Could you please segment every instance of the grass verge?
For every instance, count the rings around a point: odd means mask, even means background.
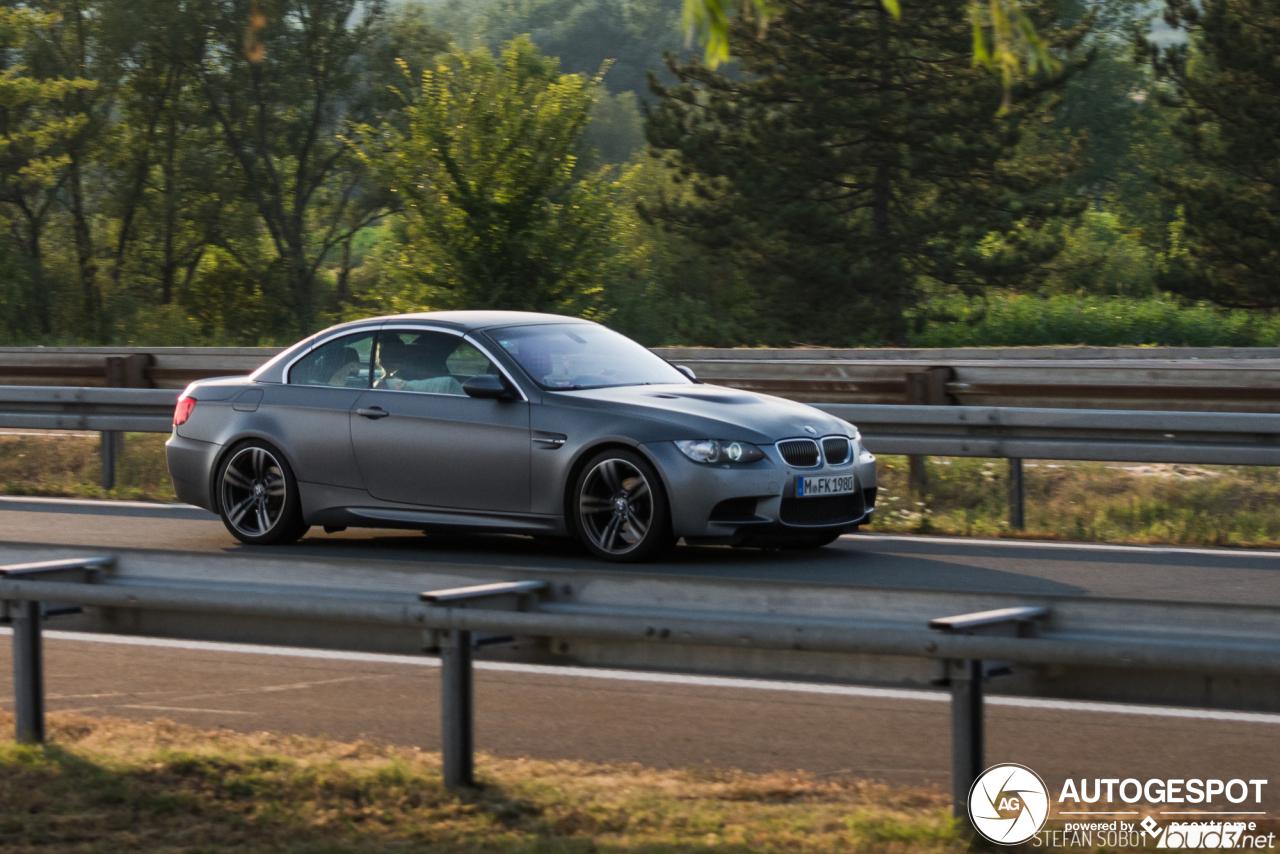
[[[1024,462],[1025,531],[1013,532],[1008,525],[1008,467],[1006,461],[975,458],[926,458],[928,488],[924,497],[910,493],[906,457],[880,458],[878,510],[871,530],[980,536],[1023,536],[1031,538],[1122,543],[1260,547],[1280,545],[1280,479],[1275,468],[1253,467],[1030,461]]]
[[[349,852],[484,852],[556,854],[702,852],[958,852],[965,847],[948,814],[945,793],[797,773],[750,774],[733,771],[658,771],[642,767],[479,758],[480,789],[457,797],[442,788],[438,755],[407,748],[280,735],[203,731],[163,721],[143,723],[62,713],[50,715],[51,744],[38,748],[0,739],[0,847],[12,852],[294,852],[310,854]],[[11,731],[12,715],[0,714],[0,729]]]
[[[97,434],[52,436],[0,434],[0,494],[21,495],[166,501],[176,501],[165,458],[164,447],[168,434],[125,433],[116,466],[116,487],[109,491],[102,489],[101,446]]]

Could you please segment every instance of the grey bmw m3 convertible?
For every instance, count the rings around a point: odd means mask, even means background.
[[[179,398],[166,459],[179,498],[218,513],[232,536],[251,544],[289,543],[317,524],[330,532],[350,527],[406,528],[432,531],[479,531],[575,537],[602,560],[639,561],[660,555],[677,541],[798,548],[822,546],[871,517],[876,493],[875,459],[862,445],[855,426],[801,403],[702,383],[633,341],[591,321],[546,314],[460,310],[359,320],[325,330],[284,351],[249,376],[192,383]]]

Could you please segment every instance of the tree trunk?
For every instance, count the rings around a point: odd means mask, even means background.
[[[349,288],[349,276],[351,268],[351,237],[342,242],[342,249],[341,264],[337,281],[336,302],[340,308],[351,301],[351,294]]]
[[[83,307],[86,325],[96,340],[105,343],[107,335],[102,310],[101,292],[97,282],[98,268],[94,254],[91,229],[85,207],[80,161],[78,153],[71,158],[69,177],[73,236],[76,246]]]
[[[52,307],[49,293],[43,282],[43,264],[41,243],[42,219],[37,212],[31,211],[26,204],[18,205],[26,222],[26,234],[15,225],[13,229],[17,243],[27,265],[31,279],[30,285],[38,328],[41,335],[52,335]]]
[[[177,216],[176,161],[176,119],[172,109],[169,115],[164,159],[162,163],[163,183],[164,225],[161,272],[161,305],[169,305],[173,299],[174,283],[178,262],[175,256],[174,237]]]
[[[906,296],[893,234],[892,219],[894,150],[892,140],[886,140],[874,175],[872,191],[872,223],[877,247],[880,297],[890,313],[886,320],[886,328],[891,344],[904,347],[909,345],[904,313]],[[881,98],[886,97],[892,84],[892,59],[889,42],[891,19],[883,4],[877,4],[878,21],[879,85]]]

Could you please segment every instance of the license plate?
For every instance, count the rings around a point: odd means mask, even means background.
[[[835,495],[857,492],[856,478],[852,475],[843,476],[815,477],[803,477],[797,479],[796,488],[796,497],[803,497]]]

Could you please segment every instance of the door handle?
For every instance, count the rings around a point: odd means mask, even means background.
[[[360,408],[355,411],[358,415],[375,420],[386,417],[391,414],[381,407],[374,406],[369,408]]]

